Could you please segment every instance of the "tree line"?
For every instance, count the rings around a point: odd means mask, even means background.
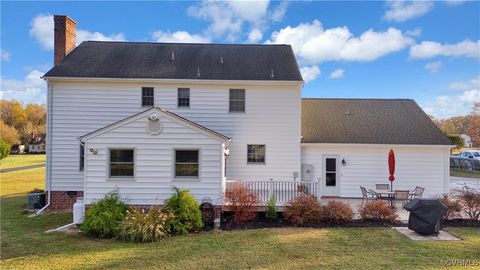
[[[430,116],[433,121],[441,130],[445,132],[457,147],[463,147],[464,142],[462,138],[457,135],[464,134],[468,135],[471,139],[474,147],[480,147],[480,101],[474,103],[470,113],[464,116],[456,116],[444,119],[437,119],[432,116]]]
[[[0,129],[1,139],[10,147],[17,144],[27,144],[30,142],[32,133],[38,135],[46,135],[46,107],[42,104],[29,104],[25,105],[15,100],[0,100]]]

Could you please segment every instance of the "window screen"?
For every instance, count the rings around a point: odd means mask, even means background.
[[[245,89],[230,89],[229,104],[230,112],[245,112]]]
[[[154,88],[152,87],[142,87],[142,106],[154,106]]]

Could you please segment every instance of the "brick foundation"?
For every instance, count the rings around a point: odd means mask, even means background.
[[[75,195],[68,195],[68,191],[52,191],[51,194],[51,198],[50,205],[49,209],[54,210],[72,210],[72,206],[76,201],[77,197],[83,197],[83,191],[75,191],[78,193]],[[48,192],[47,195],[48,197]]]

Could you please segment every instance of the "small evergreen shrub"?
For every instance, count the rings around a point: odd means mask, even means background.
[[[151,207],[148,211],[138,208],[133,208],[128,210],[124,220],[119,225],[119,229],[118,238],[128,242],[155,242],[163,239],[169,236],[167,229],[167,221],[174,217],[170,214],[166,214],[158,207]]]
[[[84,222],[81,226],[81,230],[87,235],[94,236],[101,238],[109,238],[117,236],[118,230],[118,225],[124,220],[128,207],[127,205],[122,202],[118,192],[112,192],[107,194],[104,198],[92,204],[91,208],[86,211]]]
[[[176,235],[187,234],[192,231],[200,229],[203,227],[202,216],[199,205],[194,197],[190,195],[188,190],[181,190],[177,188],[174,188],[174,193],[165,203],[163,211],[168,214],[173,216],[173,218],[168,219],[167,225],[167,229],[169,233]]]
[[[321,209],[320,219],[326,222],[336,224],[349,223],[353,221],[354,213],[352,209],[348,204],[342,202],[331,200],[327,204],[322,206]]]
[[[375,201],[370,201],[365,203],[359,210],[359,215],[362,220],[373,221],[380,221],[393,223],[397,219],[397,215],[394,208],[390,207],[389,203],[381,200],[377,200]]]
[[[239,183],[233,183],[230,190],[225,194],[225,200],[228,206],[232,209],[233,215],[233,220],[232,220],[234,224],[241,224],[250,221],[254,220],[256,216],[256,208],[258,205],[258,199],[255,193],[250,192],[243,184]]]
[[[459,196],[458,194],[458,199],[462,207],[464,213],[468,216],[470,220],[474,221],[478,221],[480,217],[480,191],[465,185],[461,190]]]
[[[267,202],[265,212],[265,217],[269,220],[277,220],[278,218],[278,216],[276,206],[276,200],[275,196],[271,196]]]
[[[316,197],[308,196],[299,196],[288,202],[285,208],[285,211],[283,215],[285,219],[295,225],[300,226],[317,223],[322,213],[322,207],[318,202]]]
[[[439,200],[448,208],[446,209],[448,209],[444,216],[444,219],[447,220],[453,219],[460,216],[460,214],[462,210],[462,205],[459,201],[448,196],[444,196],[444,197]]]
[[[10,148],[4,140],[0,138],[0,160],[6,158],[10,153]]]

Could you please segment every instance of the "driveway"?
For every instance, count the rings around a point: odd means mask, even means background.
[[[18,167],[8,168],[4,169],[0,169],[0,173],[14,172],[17,171],[32,169],[37,168],[45,167],[45,163],[41,164],[38,164],[26,166]]]
[[[480,178],[475,178],[457,177],[450,177],[450,191],[454,191],[459,188],[460,188],[465,184],[478,190],[480,190]]]

